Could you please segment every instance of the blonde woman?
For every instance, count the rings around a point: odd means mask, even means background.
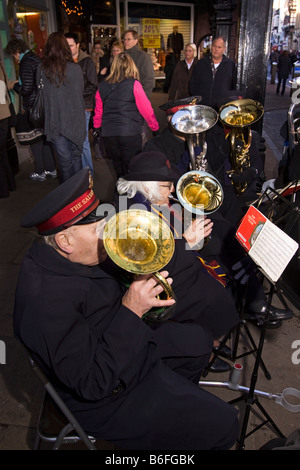
[[[192,72],[194,67],[198,60],[197,57],[197,48],[195,44],[190,43],[185,46],[184,53],[185,57],[186,58],[178,62],[173,73],[171,83],[169,90],[169,100],[180,99],[190,96],[189,87],[189,83]]]
[[[144,91],[139,79],[139,73],[133,61],[129,55],[125,53],[119,53],[113,60],[109,76],[104,80],[100,82],[96,96],[95,112],[93,121],[95,130],[101,130],[108,158],[112,159],[117,178],[120,177],[128,172],[128,165],[131,158],[142,151],[142,134],[143,120],[145,120],[152,131],[157,132],[159,128],[152,106]]]

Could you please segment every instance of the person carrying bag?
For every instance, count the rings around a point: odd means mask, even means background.
[[[41,59],[32,51],[28,47],[24,41],[15,37],[9,41],[6,47],[6,52],[12,56],[19,65],[19,81],[14,85],[13,89],[19,96],[19,111],[17,116],[16,131],[16,135],[18,140],[21,145],[29,145],[34,158],[35,170],[29,177],[34,181],[45,181],[47,177],[56,178],[57,174],[53,151],[50,143],[46,142],[42,125],[36,126],[36,123],[29,118],[32,113],[32,108],[36,109],[36,100],[39,101],[39,87],[37,79]]]

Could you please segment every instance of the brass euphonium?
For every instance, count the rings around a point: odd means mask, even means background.
[[[208,166],[206,158],[207,146],[205,139],[205,132],[214,126],[218,120],[218,114],[213,108],[203,105],[193,105],[182,108],[172,116],[170,123],[173,128],[179,133],[184,135],[188,144],[190,160],[190,170],[199,170],[206,171]],[[203,147],[199,156],[195,156],[195,145]]]
[[[176,186],[176,191],[177,197],[182,206],[194,215],[208,215],[216,211],[221,205],[223,201],[224,195],[222,187],[219,181],[214,176],[207,172],[201,171],[189,171],[181,176]]]
[[[111,217],[105,227],[103,235],[103,241],[106,252],[113,262],[127,272],[135,275],[144,274],[151,274],[163,286],[164,290],[160,297],[166,299],[177,299],[170,285],[162,275],[158,272],[169,262],[173,255],[175,247],[174,238],[169,226],[157,215],[145,210],[129,209],[120,212]],[[142,319],[154,322],[162,322],[167,320],[172,314],[176,304],[164,309],[151,309]],[[130,284],[129,277],[127,283]]]
[[[184,135],[187,141],[188,145],[190,160],[190,171],[181,176],[176,187],[177,198],[183,207],[193,214],[198,215],[208,215],[218,209],[221,205],[223,201],[223,190],[221,184],[214,176],[207,172],[208,164],[206,159],[207,145],[205,138],[205,132],[214,126],[218,120],[218,114],[213,108],[203,105],[191,105],[181,109],[174,114],[171,120],[172,127],[178,132]],[[195,156],[195,145],[201,145],[202,150],[199,156]]]
[[[219,111],[219,118],[225,128],[230,128],[229,136],[230,142],[230,157],[232,168],[231,174],[239,174],[246,169],[250,167],[250,156],[249,152],[252,140],[252,132],[249,126],[256,122],[263,116],[264,111],[263,107],[259,102],[249,99],[242,99],[229,102],[222,106]],[[240,195],[247,189],[247,183],[233,183],[236,194]]]

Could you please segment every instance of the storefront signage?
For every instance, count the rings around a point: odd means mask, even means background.
[[[173,4],[168,5],[164,4],[160,5],[148,3],[140,3],[128,1],[128,17],[130,18],[130,22],[134,22],[134,18],[151,18],[172,19],[187,20],[191,20],[191,13],[190,4],[184,6]]]
[[[160,32],[160,19],[143,18],[143,47],[146,48],[160,48],[161,41]]]

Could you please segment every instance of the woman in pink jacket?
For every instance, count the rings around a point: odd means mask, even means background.
[[[157,133],[159,129],[159,125],[157,121],[151,104],[144,91],[139,79],[139,73],[133,61],[129,55],[125,53],[120,53],[113,60],[109,76],[104,80],[100,82],[98,90],[96,93],[96,102],[93,122],[95,130],[101,132],[105,145],[108,158],[112,159],[117,179],[128,172],[128,163],[132,157],[141,152],[142,148],[142,131],[144,119],[153,133]]]

